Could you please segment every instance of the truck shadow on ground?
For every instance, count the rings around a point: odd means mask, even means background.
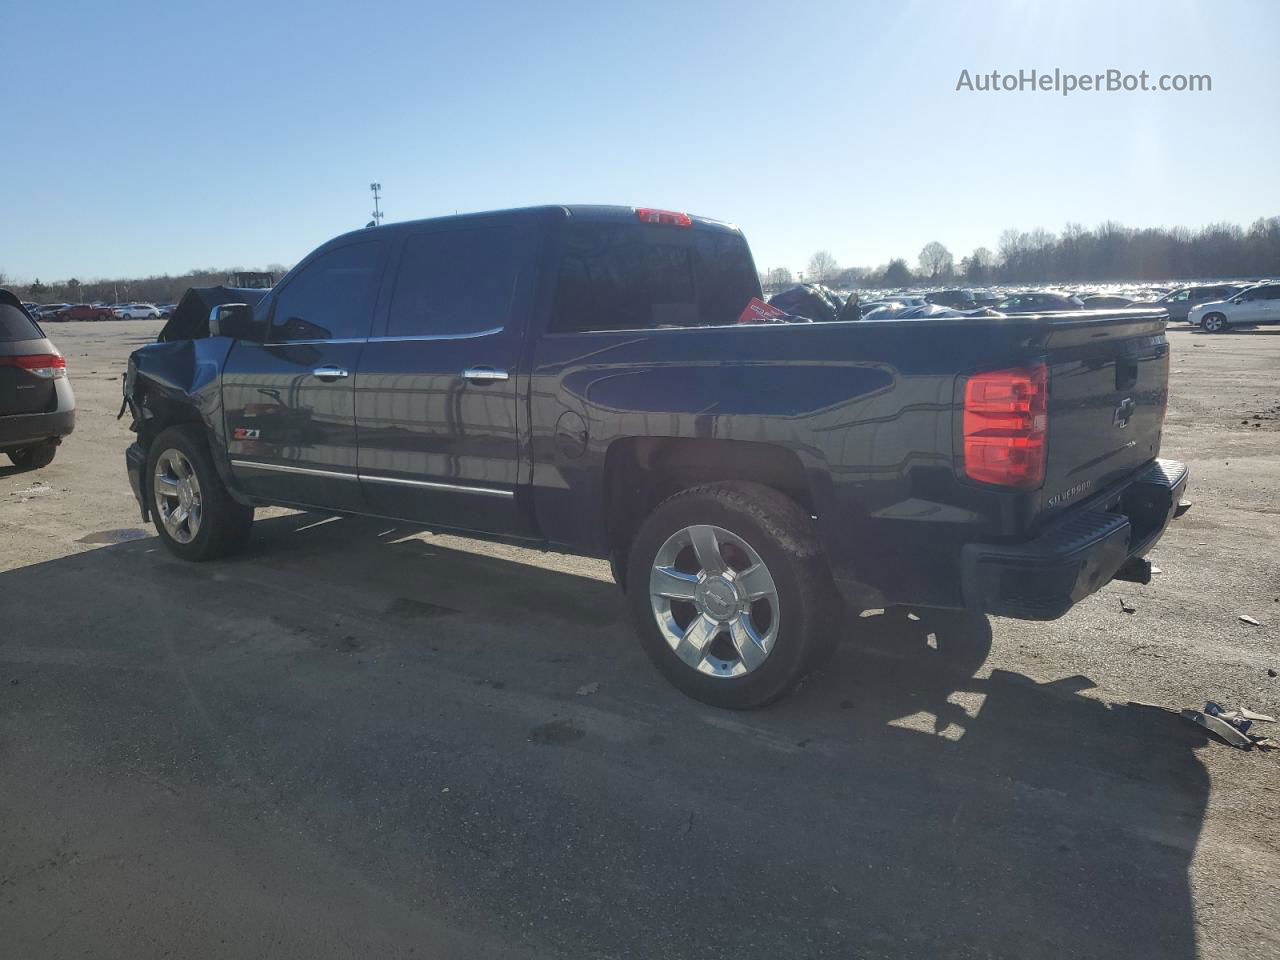
[[[179,563],[150,537],[0,574],[9,627],[0,638],[0,682],[11,695],[0,715],[9,772],[27,784],[74,783],[93,796],[118,854],[160,853],[196,830],[202,844],[262,834],[240,881],[257,888],[257,872],[315,842],[338,860],[325,868],[373,886],[392,901],[548,955],[642,957],[1196,957],[1195,925],[1188,870],[1206,808],[1209,780],[1194,752],[1206,742],[1195,728],[1159,711],[1087,698],[1087,677],[1037,679],[985,667],[993,637],[985,618],[878,615],[850,618],[834,659],[792,698],[757,713],[726,713],[686,700],[659,680],[637,647],[615,586],[594,577],[447,548],[399,523],[293,515],[260,520],[245,557],[205,566]],[[99,825],[68,807],[65,793],[10,799],[7,816],[29,832],[10,859],[39,862],[41,832],[90,833]],[[163,835],[118,792],[142,776],[183,798],[181,818]],[[195,877],[148,931],[154,942],[181,946],[184,903],[222,895]],[[13,927],[35,943],[47,893],[17,881],[7,887]],[[282,916],[326,895],[324,880],[301,871],[288,895],[264,892]],[[102,894],[91,875],[65,874],[66,896],[83,904]],[[343,915],[334,914],[357,944],[377,918]],[[56,628],[41,614],[58,601]]]

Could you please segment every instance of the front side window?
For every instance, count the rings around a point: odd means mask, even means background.
[[[363,338],[368,336],[376,293],[380,244],[371,240],[337,248],[322,254],[305,266],[281,291],[273,303],[269,342]]]
[[[752,297],[760,297],[759,282],[745,242],[740,235],[715,231],[681,230],[641,224],[584,222],[568,224],[559,270],[553,331],[620,330],[724,325],[736,322]]]
[[[1275,300],[1280,299],[1280,285],[1270,285],[1260,288],[1257,292],[1257,299],[1268,300]]]
[[[1191,291],[1189,290],[1181,290],[1169,296],[1168,302],[1175,303],[1185,302],[1189,299]]]
[[[523,249],[522,229],[516,225],[467,227],[417,233],[407,238],[391,301],[387,335],[395,337],[432,336],[462,336],[501,329],[508,321],[519,276]]]

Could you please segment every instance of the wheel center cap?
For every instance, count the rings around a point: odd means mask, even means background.
[[[724,620],[730,619],[737,609],[739,602],[737,591],[733,584],[722,577],[711,577],[697,587],[697,600],[702,610],[715,619]]]

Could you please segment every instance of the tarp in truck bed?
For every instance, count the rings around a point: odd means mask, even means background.
[[[270,290],[266,289],[240,288],[218,286],[206,288],[189,288],[179,302],[169,320],[158,335],[158,342],[165,342],[200,338],[209,336],[208,320],[214,306],[229,303],[257,304]]]

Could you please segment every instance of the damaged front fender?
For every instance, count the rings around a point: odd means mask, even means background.
[[[232,497],[243,504],[250,502],[235,489],[229,465],[222,403],[221,372],[236,341],[225,336],[147,344],[130,355],[124,382],[124,403],[134,418],[131,426],[138,438],[125,455],[131,484],[145,520],[149,514],[149,499],[145,466],[151,443],[159,433],[171,426],[190,423],[200,425],[220,476]]]

